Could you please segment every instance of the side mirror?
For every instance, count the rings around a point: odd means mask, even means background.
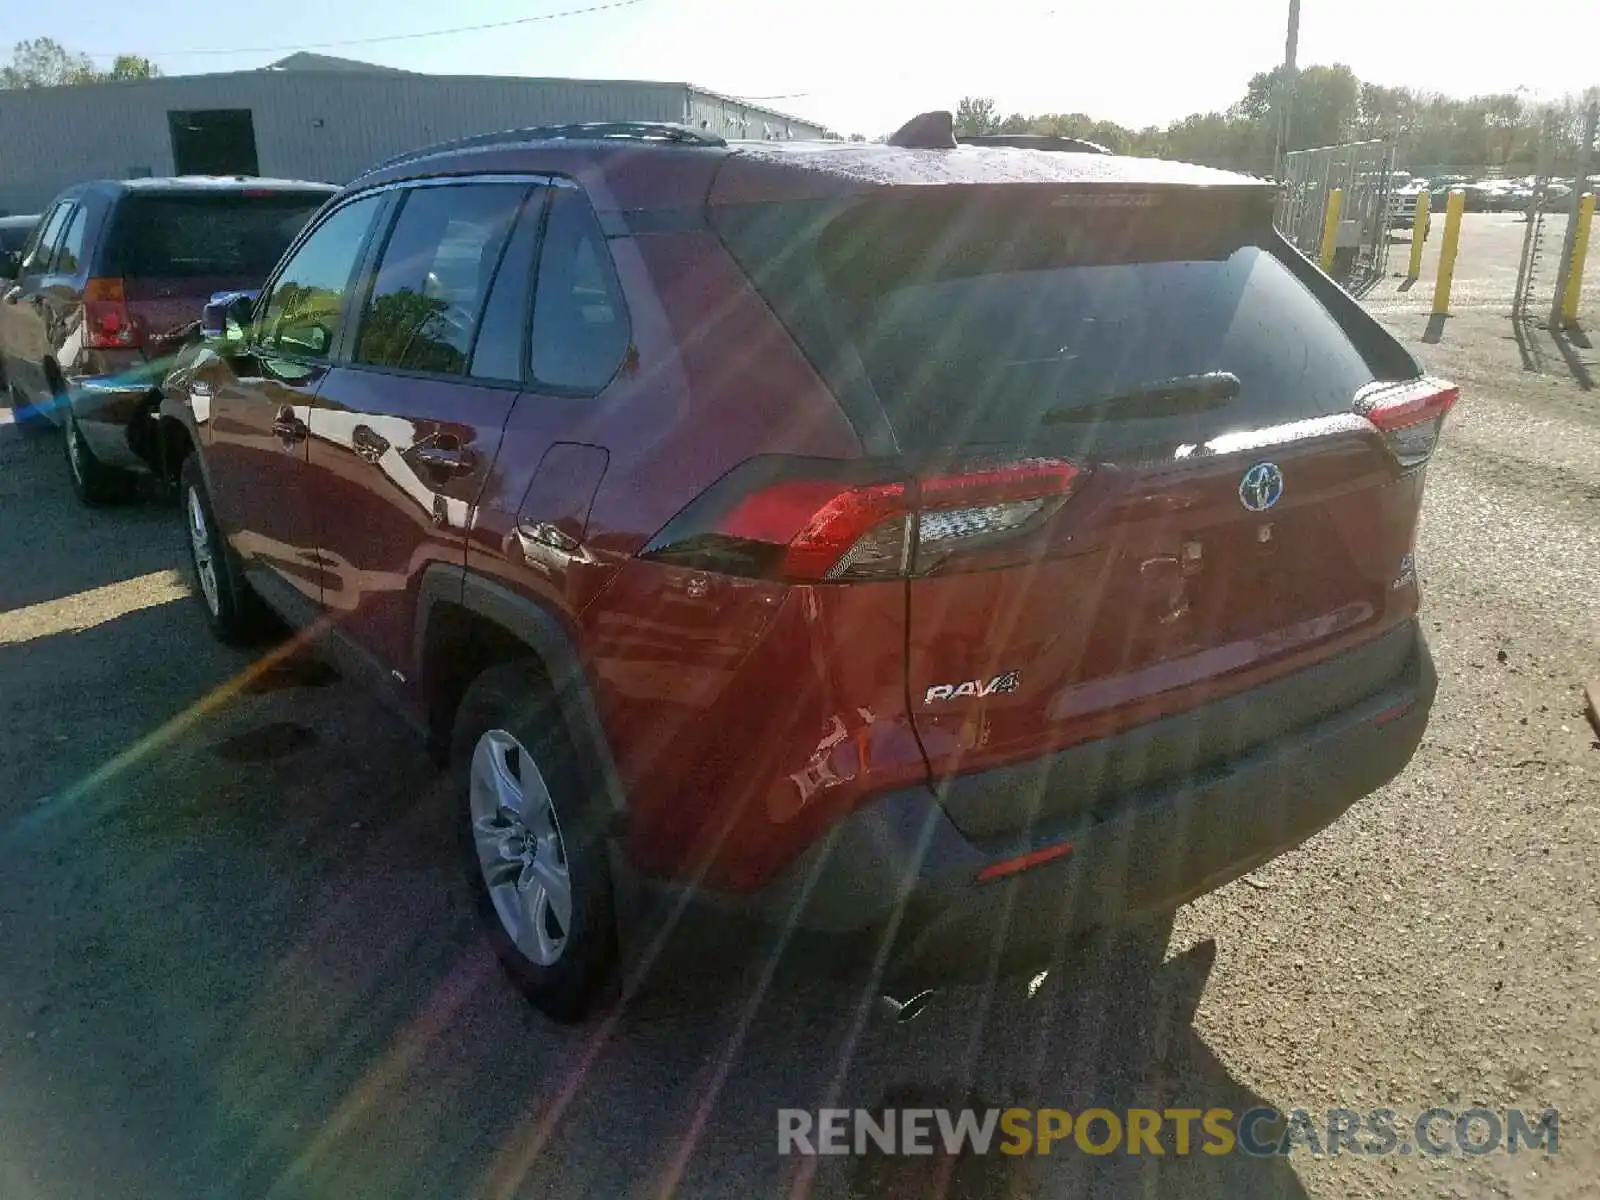
[[[325,355],[328,351],[331,344],[331,332],[319,324],[307,323],[281,328],[278,337],[278,344],[282,349],[306,354],[315,357]]]
[[[256,292],[228,292],[215,294],[204,307],[201,320],[201,332],[203,337],[209,340],[241,341],[252,314]]]
[[[0,251],[0,278],[15,279],[20,273],[22,258],[21,249]]]

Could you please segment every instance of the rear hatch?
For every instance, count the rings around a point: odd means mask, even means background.
[[[1250,686],[1374,637],[1414,611],[1415,590],[1406,582],[1424,460],[1454,392],[1416,377],[1415,362],[1272,233],[1268,190],[1048,186],[886,188],[868,198],[736,205],[715,211],[714,224],[854,417],[871,454],[893,462],[919,496],[907,535],[907,699],[935,784],[960,773],[1035,759]],[[982,811],[960,812],[962,790],[945,800],[968,832],[998,833],[1094,803],[1086,791],[1058,786],[972,800]],[[1127,788],[1243,749],[1225,736],[1179,757],[1122,764],[1115,785]],[[1339,696],[1300,695],[1301,711],[1276,713],[1276,731],[1314,720]]]
[[[215,291],[259,288],[287,247],[332,192],[242,187],[235,189],[186,189],[140,191],[126,197],[117,207],[100,274],[121,280],[121,294],[139,344],[151,357],[160,353],[171,336],[198,321],[203,305]]]

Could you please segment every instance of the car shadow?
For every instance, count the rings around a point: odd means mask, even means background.
[[[812,975],[807,966],[670,941],[636,994],[580,1028],[557,1027],[530,1009],[504,978],[479,934],[454,852],[454,816],[444,785],[403,727],[346,684],[318,678],[253,692],[228,687],[242,658],[194,656],[162,686],[163,702],[112,708],[92,736],[67,746],[70,761],[29,766],[58,787],[0,821],[0,989],[11,1001],[0,1022],[1,1066],[18,1079],[54,1081],[31,1100],[44,1131],[31,1145],[56,1191],[89,1195],[88,1166],[107,1161],[155,1194],[231,1196],[803,1195],[876,1197],[927,1196],[930,1169],[963,1196],[1152,1194],[1191,1197],[1303,1196],[1289,1162],[1275,1157],[1087,1155],[1069,1147],[1047,1156],[791,1159],[777,1154],[778,1109],[896,1105],[904,1096],[933,1095],[952,1107],[1253,1108],[1264,1101],[1230,1073],[1193,1026],[1215,949],[1206,942],[1163,963],[1157,947],[1110,937],[1074,951],[1032,994],[1021,978],[948,990],[912,1025],[878,1018],[870,988]],[[0,671],[69,674],[203,638],[197,613],[170,603],[83,631],[0,649]]]

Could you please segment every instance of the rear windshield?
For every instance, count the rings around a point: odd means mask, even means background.
[[[1108,454],[1156,451],[1234,431],[1346,410],[1375,372],[1335,319],[1275,252],[1266,213],[1259,203],[1132,196],[1116,202],[1080,195],[872,200],[849,203],[778,202],[718,209],[715,220],[724,239],[860,424],[882,412],[902,450],[988,445]],[[1182,394],[1151,404],[1151,385],[1220,373],[1237,376],[1237,391],[1190,404]],[[1144,403],[1117,401],[1143,389]]]
[[[324,193],[272,192],[251,193],[243,190],[209,194],[164,194],[128,196],[119,206],[109,246],[112,273],[133,278],[195,279],[213,277],[266,278],[294,237],[328,197]]]

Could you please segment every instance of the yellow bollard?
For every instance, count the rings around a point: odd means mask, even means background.
[[[1465,193],[1460,189],[1452,189],[1448,196],[1445,225],[1433,305],[1433,315],[1448,315],[1454,264],[1458,248],[1460,230],[1465,202]]]
[[[1328,193],[1323,233],[1320,264],[1324,272],[1330,271],[1334,263],[1342,206],[1342,189],[1334,188]]]
[[[1577,323],[1580,296],[1589,237],[1596,207],[1596,194],[1591,192],[1585,194],[1581,200],[1569,277],[1563,300],[1562,313],[1563,325],[1571,327]]]
[[[1430,221],[1430,192],[1424,188],[1417,197],[1412,233],[1412,247],[1408,275],[1412,280],[1420,277],[1423,253],[1427,231]]]

